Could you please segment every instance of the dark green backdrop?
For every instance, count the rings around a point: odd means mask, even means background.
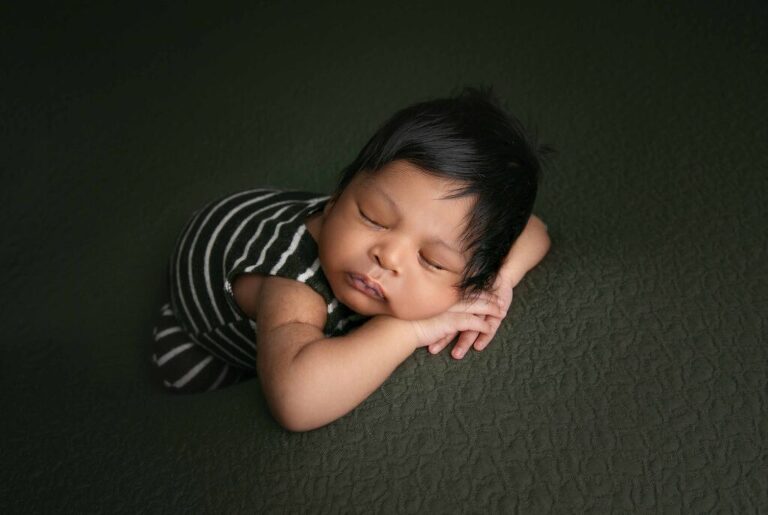
[[[0,509],[3,513],[234,513],[238,512],[529,513],[751,513],[768,511],[767,243],[768,9],[763,1],[741,2],[392,2],[259,2],[200,7],[156,3],[107,7],[100,2],[0,8],[0,137],[2,265]],[[552,230],[553,250],[519,287],[507,320],[489,349],[460,361],[419,351],[358,409],[329,426],[302,435],[285,432],[269,417],[257,381],[194,397],[165,394],[150,376],[151,323],[163,295],[165,266],[175,238],[190,213],[215,196],[261,184],[329,192],[337,174],[387,116],[409,103],[451,93],[466,84],[492,84],[511,110],[560,150],[555,165],[545,174],[536,210]]]

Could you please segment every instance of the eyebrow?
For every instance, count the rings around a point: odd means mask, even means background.
[[[402,214],[396,202],[380,187],[371,181],[369,183],[369,187],[377,191],[387,202],[396,214],[401,218]],[[451,251],[464,257],[462,252],[454,247],[444,240],[440,238],[432,238],[428,242],[440,245],[445,247]]]

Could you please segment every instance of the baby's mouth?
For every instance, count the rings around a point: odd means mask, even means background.
[[[357,289],[379,300],[385,300],[385,297],[379,286],[365,277],[358,274],[350,273],[348,276],[350,280]]]

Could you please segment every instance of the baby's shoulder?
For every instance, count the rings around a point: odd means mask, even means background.
[[[252,300],[252,304],[248,307],[253,313],[252,319],[256,320],[261,329],[265,330],[292,322],[298,322],[315,326],[322,331],[327,321],[327,305],[322,295],[306,284],[296,280],[278,276],[269,276],[257,274],[244,274],[238,277],[232,290],[237,299],[237,286],[241,277],[250,275],[255,277],[247,277],[242,281],[241,297]]]

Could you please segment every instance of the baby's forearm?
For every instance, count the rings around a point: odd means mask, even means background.
[[[547,253],[551,245],[546,225],[536,216],[531,216],[525,228],[513,245],[505,260],[505,264],[500,272],[505,276],[512,287],[516,286],[528,271],[538,264]]]
[[[352,332],[342,336],[317,340],[306,345],[295,355],[284,376],[282,396],[286,404],[286,418],[290,418],[290,429],[298,431],[314,429],[338,419],[356,407],[380,386],[403,361],[411,355],[417,346],[416,336],[409,322],[386,316],[376,316]]]

